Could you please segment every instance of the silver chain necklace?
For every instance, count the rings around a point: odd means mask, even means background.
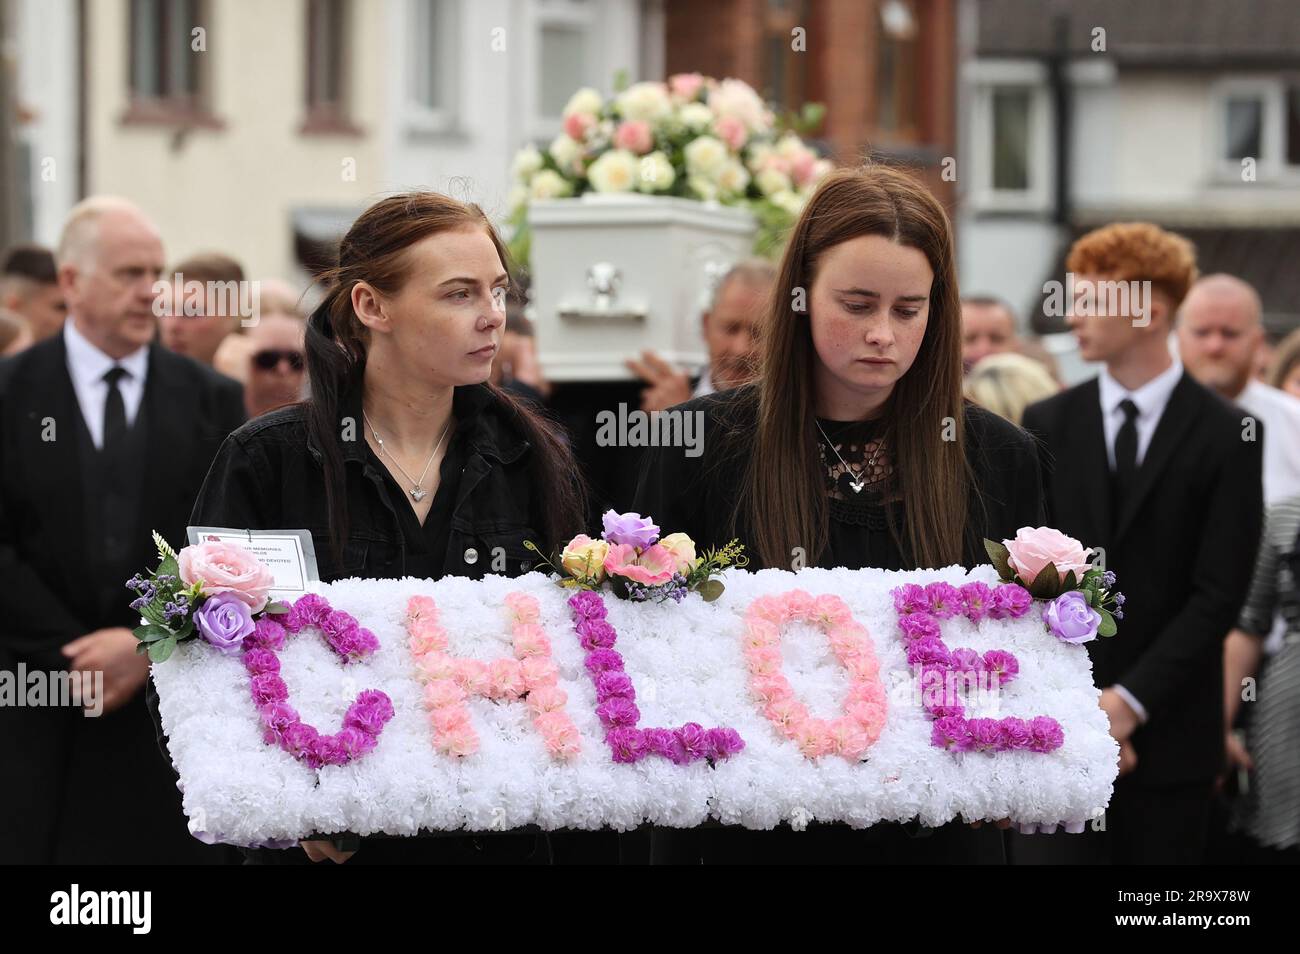
[[[450,415],[442,433],[420,476],[419,480],[413,480],[396,459],[394,455],[388,451],[373,424],[363,410],[363,418],[369,426],[381,452],[385,453],[402,474],[412,485],[409,492],[414,501],[418,503],[428,494],[422,487],[422,483],[433,460],[441,446],[451,425],[451,419]]]
[[[814,421],[826,444],[839,460],[849,474],[858,478],[849,480],[849,485],[855,494],[860,493],[866,485],[866,478],[883,446],[883,440],[877,440],[877,445],[875,449],[862,472],[856,472],[840,454],[822,428],[820,422]]]

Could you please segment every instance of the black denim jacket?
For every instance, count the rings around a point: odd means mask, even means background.
[[[340,564],[332,553],[321,451],[308,435],[303,406],[295,405],[258,417],[231,433],[219,450],[193,508],[190,525],[256,529],[307,529],[312,533],[321,579],[326,582],[348,577],[399,578],[405,575],[405,544],[399,520],[381,474],[368,455],[364,439],[360,389],[350,392],[341,403],[339,428],[345,471],[349,532]],[[515,577],[532,570],[537,556],[523,546],[526,539],[548,549],[541,537],[540,503],[529,475],[528,454],[531,448],[508,409],[483,384],[455,388],[452,408],[465,449],[444,564],[447,574],[479,579],[489,572]]]

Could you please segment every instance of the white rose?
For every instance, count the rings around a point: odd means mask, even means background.
[[[763,195],[772,196],[782,191],[789,191],[791,187],[791,179],[784,173],[774,168],[767,168],[759,172],[755,179],[756,184]]]
[[[724,193],[738,195],[744,192],[750,182],[750,174],[738,160],[732,158],[724,166],[717,176],[717,184],[720,191]]]
[[[714,119],[713,113],[708,106],[700,102],[690,102],[681,107],[678,113],[678,119],[685,127],[693,131],[699,131],[710,127]]]
[[[754,90],[745,82],[735,79],[725,79],[708,96],[708,105],[718,117],[733,116],[741,120],[751,132],[765,132],[771,124],[771,117],[762,100]]]
[[[509,214],[513,215],[526,204],[530,196],[530,191],[528,186],[521,184],[516,184],[509,189],[508,198],[508,204]]]
[[[688,176],[687,183],[688,187],[702,200],[707,201],[717,199],[718,191],[716,184],[709,179],[697,176]]]
[[[756,172],[765,166],[767,159],[772,155],[774,150],[770,144],[766,143],[757,143],[750,146],[747,151],[747,163],[748,167],[752,172]]]
[[[543,167],[543,158],[541,154],[533,145],[529,144],[517,152],[512,165],[512,172],[515,178],[526,183],[533,174]]]
[[[792,133],[785,133],[777,143],[776,150],[779,154],[791,160],[795,159],[808,150],[798,136]]]
[[[712,179],[719,173],[729,157],[726,144],[711,136],[700,136],[688,144],[683,151],[688,172],[693,176],[698,176]]]
[[[570,98],[563,110],[562,115],[566,117],[574,113],[584,113],[594,115],[598,114],[603,106],[603,98],[597,90],[589,87],[584,87],[575,92]]]
[[[570,195],[572,191],[571,183],[554,170],[544,169],[536,174],[533,178],[530,185],[530,191],[532,199],[546,199],[564,197]]]
[[[638,158],[629,150],[610,150],[604,153],[591,164],[587,171],[588,178],[595,191],[605,193],[632,191],[637,186]]]
[[[637,188],[643,192],[652,192],[668,190],[675,180],[676,174],[671,163],[662,151],[655,151],[641,158],[639,162],[639,170]]]
[[[550,145],[548,151],[558,167],[564,170],[576,170],[576,164],[582,152],[582,145],[567,135],[563,134],[555,138]]]
[[[798,216],[805,203],[805,198],[793,191],[787,189],[776,192],[769,197],[772,204],[793,216]]]
[[[663,83],[643,82],[632,85],[616,98],[616,108],[623,119],[653,121],[663,119],[672,113],[672,103]]]

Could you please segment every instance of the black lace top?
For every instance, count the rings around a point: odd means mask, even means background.
[[[653,515],[659,525],[690,534],[699,550],[725,545],[734,535],[748,546],[751,534],[742,514],[734,529],[730,518],[737,510],[757,420],[752,385],[688,401],[683,410],[703,412],[705,425],[704,454],[686,457],[681,448],[653,448],[642,458],[641,477],[630,509]],[[905,525],[905,506],[898,489],[888,446],[879,447],[879,421],[818,421],[827,438],[815,432],[829,505],[828,547],[814,564],[827,567],[913,569],[918,565],[889,531],[888,515],[900,532]],[[1013,536],[1020,526],[1041,526],[1045,521],[1037,454],[1031,438],[1015,426],[978,407],[967,405],[964,411],[965,449],[980,489],[972,498],[962,562],[969,567],[988,561],[980,540]],[[750,548],[751,571],[765,565]],[[792,569],[800,554],[792,554],[791,563],[781,562],[781,568]]]
[[[876,420],[842,422],[819,418],[817,438],[822,467],[825,476],[832,520],[877,531],[887,530],[886,507],[898,506],[898,500],[890,455],[880,438],[880,422]]]

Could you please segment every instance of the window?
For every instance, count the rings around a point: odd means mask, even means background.
[[[128,83],[130,106],[126,117],[127,121],[201,122],[205,114],[203,52],[192,49],[193,30],[203,25],[204,4],[199,0],[130,0]]]
[[[1042,63],[1025,60],[976,60],[962,68],[961,82],[971,90],[968,135],[962,151],[969,157],[965,164],[969,198],[973,206],[983,211],[1045,214],[1051,210],[1053,182],[1053,114],[1046,70]]]
[[[797,27],[808,28],[808,10],[805,0],[768,0],[763,31],[763,83],[761,93],[780,112],[800,109],[806,98],[808,52],[793,50],[793,30]]]
[[[992,125],[991,150],[992,186],[995,191],[1027,191],[1030,186],[1029,164],[1030,160],[1030,89],[1009,87],[992,90]]]
[[[1219,178],[1226,181],[1240,181],[1243,170],[1243,159],[1255,160],[1255,177],[1265,180],[1280,178],[1291,180],[1300,177],[1300,79],[1277,77],[1226,78],[1214,88],[1212,112],[1215,124],[1214,161]]]
[[[917,137],[915,94],[919,81],[916,70],[917,17],[911,0],[884,0],[879,9],[880,21],[876,36],[876,128],[888,139],[913,140]]]
[[[451,129],[455,126],[458,110],[458,54],[459,0],[408,0],[410,47],[407,95],[410,128],[417,131],[435,131]]]
[[[350,65],[346,43],[349,8],[348,0],[307,0],[307,19],[305,97],[306,119],[302,128],[304,132],[356,132],[348,121],[347,94]]]

